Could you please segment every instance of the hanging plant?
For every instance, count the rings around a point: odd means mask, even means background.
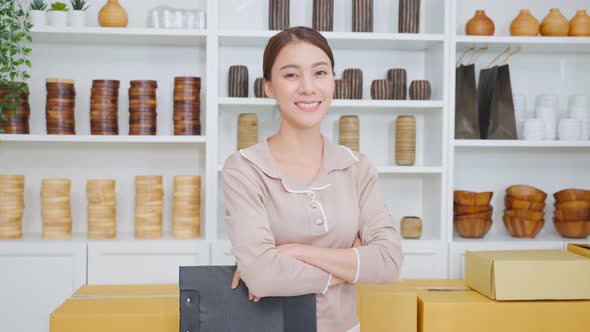
[[[26,82],[30,77],[26,70],[32,66],[29,57],[32,49],[26,46],[26,42],[31,43],[33,38],[30,35],[30,30],[32,26],[29,21],[29,12],[23,9],[19,1],[11,0],[0,0],[0,89],[5,92],[0,94],[0,121],[6,121],[7,117],[4,111],[9,110],[16,111],[16,106],[22,102],[18,92],[23,92],[28,93]]]

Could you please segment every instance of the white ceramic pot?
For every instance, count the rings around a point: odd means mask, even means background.
[[[46,19],[46,11],[40,10],[31,10],[30,13],[30,21],[33,26],[35,26],[39,27],[44,26],[47,24]]]
[[[70,10],[69,12],[70,18],[69,25],[73,27],[82,27],[86,26],[86,11],[76,10]]]
[[[51,10],[47,12],[49,25],[53,27],[66,27],[67,25],[67,16],[68,16],[66,11],[51,11]]]

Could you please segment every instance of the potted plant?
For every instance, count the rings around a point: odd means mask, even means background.
[[[63,27],[67,26],[67,13],[68,9],[66,4],[62,2],[54,2],[48,11],[48,15],[49,25],[55,27]]]
[[[71,8],[72,6],[72,11],[70,11],[70,26],[77,27],[84,27],[86,24],[86,10],[91,6],[87,4],[87,0],[70,0]]]
[[[47,4],[43,1],[45,0],[32,0],[30,4],[30,20],[32,25],[35,26],[42,26],[46,25],[46,12]]]
[[[29,21],[30,16],[29,11],[25,11],[21,6],[20,2],[12,0],[0,0],[0,38],[0,72],[0,132],[4,132],[4,123],[16,115],[17,106],[20,106],[23,101],[20,97],[24,94],[28,94],[28,88],[25,81],[31,76],[25,70],[31,67],[31,63],[28,59],[32,49],[24,45],[25,41],[32,42],[32,38],[30,35],[30,30],[32,26]]]

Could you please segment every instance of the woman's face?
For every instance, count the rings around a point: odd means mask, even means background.
[[[301,129],[307,129],[319,126],[321,121],[328,111],[332,102],[334,89],[334,78],[329,57],[319,48],[309,43],[303,42],[292,42],[285,46],[279,53],[271,70],[271,80],[265,82],[265,92],[271,98],[276,99],[281,113],[282,122],[294,128]]]

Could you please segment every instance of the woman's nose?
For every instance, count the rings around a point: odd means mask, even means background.
[[[299,89],[299,93],[302,94],[311,94],[315,93],[315,85],[313,81],[313,78],[309,75],[303,75],[300,81]]]

